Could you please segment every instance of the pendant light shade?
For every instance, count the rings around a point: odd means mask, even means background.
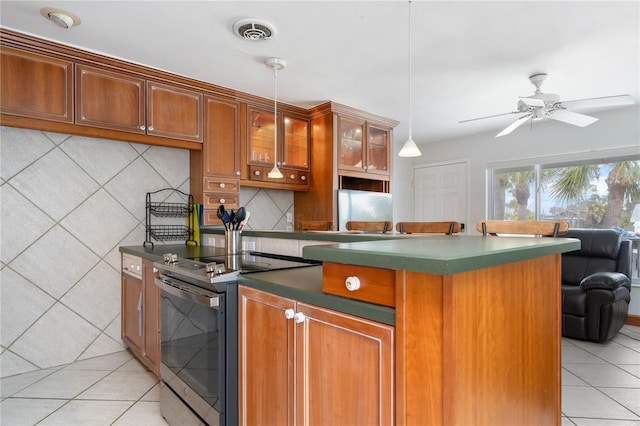
[[[422,154],[412,137],[412,84],[411,86],[412,78],[412,58],[411,39],[412,41],[411,32],[411,1],[409,1],[409,72],[409,125],[408,140],[403,145],[398,154],[401,157],[414,157],[421,156]]]
[[[275,179],[282,179],[284,176],[278,167],[278,160],[277,156],[278,146],[277,142],[278,136],[278,129],[277,124],[278,120],[277,113],[277,71],[282,69],[287,65],[285,60],[278,58],[268,58],[266,61],[266,65],[274,70],[274,166],[270,172],[268,172],[267,177]]]

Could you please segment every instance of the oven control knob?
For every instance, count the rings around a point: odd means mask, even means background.
[[[355,291],[359,289],[360,287],[360,281],[358,277],[356,276],[351,276],[346,278],[345,283],[345,287],[350,291]]]
[[[294,322],[297,324],[304,322],[305,319],[305,315],[303,313],[299,312],[296,312],[294,316]]]
[[[284,313],[286,319],[288,320],[294,318],[295,313],[294,309],[288,308],[290,309],[286,309]]]

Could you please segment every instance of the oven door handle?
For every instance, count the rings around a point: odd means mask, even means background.
[[[196,290],[189,286],[189,287],[165,276],[155,278],[155,284],[162,290],[174,296],[200,304],[208,307],[215,308],[219,306],[219,295],[214,293],[207,292],[206,290]]]

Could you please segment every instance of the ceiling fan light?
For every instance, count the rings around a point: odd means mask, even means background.
[[[404,143],[401,149],[398,154],[398,156],[403,157],[417,157],[423,155],[410,135],[408,140]]]

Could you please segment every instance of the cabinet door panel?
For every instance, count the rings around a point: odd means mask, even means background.
[[[135,133],[145,134],[144,80],[126,75],[81,65],[76,65],[76,124],[98,127]]]
[[[388,165],[389,161],[389,130],[385,128],[369,125],[367,129],[367,136],[368,140],[367,145],[367,172],[369,173],[384,174],[389,175],[389,169]]]
[[[207,96],[205,96],[205,135],[203,147],[203,173],[208,175],[223,176],[239,178],[240,164],[240,142],[239,103],[232,101],[226,101]]]
[[[294,308],[294,301],[253,289],[239,286],[239,303],[240,387],[240,425],[293,425],[293,397],[294,387],[292,370],[294,362],[293,357],[293,321],[285,318],[285,310]]]
[[[147,81],[147,134],[172,138],[203,142],[202,123],[203,93],[196,92],[159,83]]]
[[[364,146],[364,139],[365,124],[364,120],[348,119],[339,117],[338,140],[338,153],[339,157],[338,162],[338,169],[351,170],[363,172],[366,162]]]
[[[309,121],[306,119],[297,118],[290,115],[283,114],[283,151],[281,159],[283,166],[305,170],[309,170]]]
[[[141,307],[143,303],[142,297],[142,280],[123,273],[122,276],[122,309],[121,313],[122,331],[122,336],[129,340],[130,344],[133,344],[138,352],[142,352],[142,324],[141,316],[142,314]]]
[[[73,63],[4,47],[1,52],[1,60],[0,67],[2,74],[0,81],[0,111],[4,113],[65,122],[73,122]]]
[[[306,320],[297,326],[296,353],[297,401],[296,424],[393,425],[393,327],[302,303],[298,303],[296,311],[305,314]]]

